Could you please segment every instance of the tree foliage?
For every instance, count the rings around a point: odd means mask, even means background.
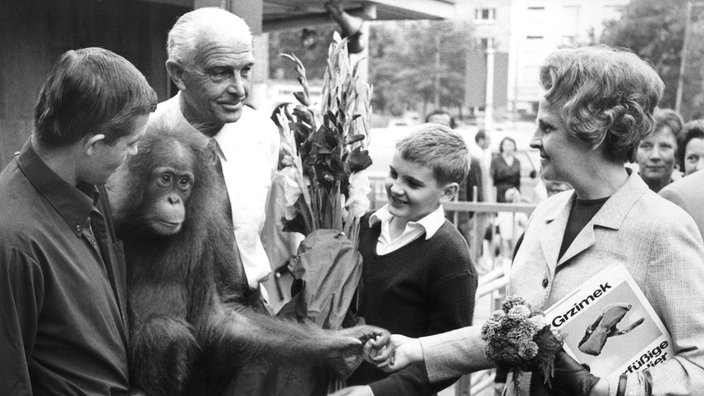
[[[437,90],[441,107],[450,107],[462,105],[464,98],[465,55],[472,42],[470,29],[467,24],[454,21],[380,22],[371,26],[369,41],[369,79],[374,88],[373,108],[377,111],[400,115],[405,109],[419,109],[419,103],[424,113],[428,104],[434,102]],[[436,89],[436,74],[439,74],[439,90]],[[440,61],[436,63],[436,52],[440,52]]]
[[[660,103],[660,107],[675,108],[676,97],[684,38],[687,0],[632,0],[623,10],[621,18],[607,23],[600,42],[613,46],[629,48],[642,57],[651,61],[666,86],[663,98]],[[702,85],[702,69],[704,57],[704,51],[700,43],[703,38],[701,21],[702,8],[693,8],[690,24],[690,40],[686,52],[686,68],[683,78],[683,92],[680,112],[687,119],[701,117],[704,103],[704,91]]]
[[[269,78],[295,81],[297,77],[296,69],[292,65],[290,61],[280,56],[281,53],[294,54],[298,57],[306,68],[306,73],[309,80],[322,80],[327,62],[329,44],[333,41],[333,33],[336,29],[336,24],[328,24],[309,29],[293,29],[271,32],[269,36]],[[309,34],[315,44],[311,46],[304,46],[303,34]]]

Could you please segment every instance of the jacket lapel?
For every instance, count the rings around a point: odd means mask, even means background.
[[[579,233],[557,264],[559,266],[591,247],[596,243],[596,236],[595,231],[596,227],[600,227],[615,230],[619,229],[626,216],[632,207],[644,193],[648,191],[648,187],[635,172],[629,172],[629,177],[624,185],[609,199],[604,204],[601,208]],[[565,227],[561,230],[564,234]],[[569,217],[569,209],[566,216]]]
[[[563,239],[570,210],[575,195],[573,191],[570,196],[562,202],[562,206],[556,205],[554,211],[549,211],[545,219],[545,228],[539,237],[540,244],[542,249],[546,264],[550,270],[549,273],[554,274],[557,263],[560,247]]]
[[[594,218],[588,223],[587,223],[570,245],[557,264],[558,267],[583,251],[594,245],[596,240],[594,231],[595,219]]]

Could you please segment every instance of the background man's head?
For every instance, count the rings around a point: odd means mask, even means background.
[[[490,145],[490,140],[484,129],[480,129],[475,135],[475,142],[482,150],[486,150]]]
[[[218,8],[201,8],[185,14],[179,18],[168,35],[167,47],[168,59],[166,65],[170,76],[181,92],[181,104],[185,117],[195,126],[203,131],[221,126],[239,120],[249,88],[254,62],[252,38],[249,28],[242,18]]]
[[[149,113],[156,109],[157,96],[144,77],[129,61],[110,51],[100,48],[88,48],[68,51],[62,55],[53,67],[41,90],[35,109],[33,145],[44,152],[60,153],[70,159],[71,168],[71,182],[83,182],[91,184],[102,184],[124,161],[127,157],[137,152],[137,144],[144,133]]]
[[[442,110],[435,110],[427,115],[425,121],[427,123],[433,123],[447,126],[452,129],[456,129],[456,122],[454,117],[446,111]]]

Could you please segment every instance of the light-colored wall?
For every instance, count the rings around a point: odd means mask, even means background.
[[[531,111],[541,92],[537,79],[539,65],[550,52],[562,46],[585,44],[598,39],[602,32],[604,21],[618,18],[622,7],[631,0],[465,0],[456,2],[457,19],[472,21],[474,41],[478,38],[493,37],[496,51],[509,53],[508,73],[505,77],[507,84],[509,107]],[[479,8],[496,8],[495,20],[491,21],[475,20],[475,11]]]
[[[515,103],[518,109],[530,109],[533,102],[537,102],[541,91],[537,81],[539,65],[548,54],[559,47],[588,44],[593,40],[597,40],[603,31],[604,21],[619,18],[621,8],[630,0],[513,0],[511,12],[511,35],[509,53],[510,59],[508,93],[509,103]]]
[[[509,44],[511,21],[511,6],[512,0],[465,0],[456,2],[457,14],[457,18],[472,22],[474,38],[485,38],[490,37],[494,38],[495,49],[500,52],[508,52]],[[481,9],[484,8],[493,8],[496,10],[494,21],[487,21],[475,19],[475,9]]]

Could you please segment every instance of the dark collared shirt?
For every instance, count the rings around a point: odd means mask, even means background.
[[[0,395],[125,395],[128,388],[127,350],[127,332],[125,320],[125,270],[121,246],[116,242],[104,190],[88,185],[74,187],[50,170],[27,143],[21,153],[0,173]]]

